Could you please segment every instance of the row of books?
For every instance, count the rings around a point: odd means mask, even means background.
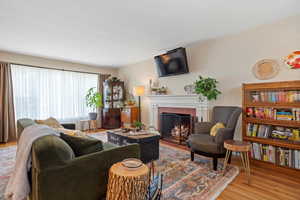
[[[252,102],[260,102],[283,103],[287,103],[300,102],[300,91],[254,91],[250,93],[250,94]]]
[[[246,113],[247,117],[252,117],[262,119],[283,120],[289,120],[300,121],[300,108],[285,109],[267,108],[263,108],[249,107],[246,109]]]
[[[297,128],[288,128],[279,126],[263,125],[248,123],[247,126],[246,132],[246,136],[253,137],[266,138],[270,138],[286,140],[300,141],[300,130]]]
[[[275,158],[276,152],[276,148],[274,146],[262,144],[256,143],[252,143],[252,146],[251,157],[258,160],[269,161],[267,162],[275,163],[276,161],[276,156]]]
[[[246,134],[247,136],[256,137],[265,138],[269,138],[271,135],[272,130],[272,126],[268,125],[261,125],[249,123],[247,125],[247,129]]]
[[[252,147],[251,156],[252,158],[278,164],[278,165],[285,166],[293,168],[300,169],[300,151],[296,150],[288,149],[280,147],[276,147],[269,145],[256,143],[252,143]]]

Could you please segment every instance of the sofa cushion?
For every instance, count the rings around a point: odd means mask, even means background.
[[[51,117],[45,120],[36,120],[34,121],[38,124],[46,125],[52,128],[64,128],[55,118]]]
[[[85,133],[79,130],[74,130],[62,128],[53,128],[56,130],[61,133],[68,134],[66,135],[81,137],[85,137],[86,135]]]
[[[33,166],[34,166],[38,169],[42,170],[43,169],[50,168],[56,165],[63,165],[69,161],[75,158],[75,155],[71,147],[63,140],[59,137],[55,135],[48,135],[39,138],[35,140],[32,146],[32,158]]]
[[[193,134],[189,136],[189,138],[188,143],[192,150],[196,151],[200,151],[208,153],[217,153],[215,154],[221,153],[219,150],[218,146],[214,141],[214,137],[208,134]]]
[[[107,142],[103,143],[103,149],[106,150],[112,149],[118,147],[117,145],[110,143]]]
[[[60,133],[61,138],[67,143],[68,143],[73,150],[76,156],[80,156],[96,152],[104,150],[103,149],[103,145],[101,140],[98,140],[94,138],[88,137],[79,137],[67,135],[63,133]]]

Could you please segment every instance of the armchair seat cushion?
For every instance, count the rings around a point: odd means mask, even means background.
[[[218,145],[217,145],[214,140],[216,138],[208,134],[193,134],[189,136],[189,140],[188,141],[189,145],[193,152],[194,151],[199,151],[209,153],[214,153],[216,154],[223,153],[219,151]]]

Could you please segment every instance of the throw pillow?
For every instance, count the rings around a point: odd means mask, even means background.
[[[34,121],[38,124],[46,125],[52,128],[63,128],[63,127],[55,118],[51,117],[45,120],[36,120]]]
[[[80,137],[72,136],[62,133],[60,133],[60,137],[72,148],[76,156],[80,156],[96,152],[104,150],[103,149],[103,145],[101,140],[99,140],[89,137]]]
[[[86,134],[83,132],[79,130],[74,130],[62,128],[56,128],[54,129],[58,131],[58,132],[66,134],[71,136],[84,137]]]
[[[220,123],[217,123],[211,128],[210,133],[211,136],[216,136],[217,133],[220,128],[225,128],[224,124],[219,122]]]

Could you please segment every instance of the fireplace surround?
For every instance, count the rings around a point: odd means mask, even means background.
[[[148,96],[150,104],[149,105],[150,123],[149,125],[153,126],[159,130],[160,129],[160,125],[159,121],[160,117],[160,114],[164,112],[167,113],[184,114],[188,114],[192,116],[200,121],[209,121],[209,105],[207,101],[200,101],[198,95],[150,95]]]

